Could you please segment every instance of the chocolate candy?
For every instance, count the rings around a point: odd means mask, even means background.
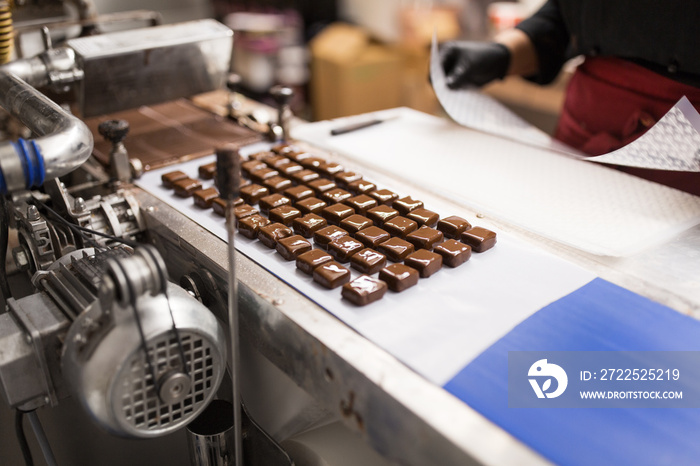
[[[387,256],[388,259],[394,262],[401,262],[410,254],[414,252],[415,248],[412,244],[402,239],[394,237],[382,243],[378,246],[378,250]]]
[[[392,235],[400,238],[404,238],[410,233],[418,229],[418,225],[415,221],[399,216],[398,216],[384,222],[383,227],[388,232]]]
[[[164,187],[168,189],[173,189],[175,182],[181,180],[188,178],[188,176],[183,172],[178,170],[166,173],[161,176],[161,180]]]
[[[360,231],[373,225],[373,221],[368,218],[357,214],[353,214],[341,220],[339,225],[346,230],[352,235]]]
[[[327,219],[329,223],[337,225],[344,219],[354,214],[354,209],[351,207],[343,204],[334,204],[327,207],[323,208],[322,212],[322,216]]]
[[[491,248],[495,245],[497,240],[496,233],[490,230],[480,227],[474,227],[461,234],[461,241],[471,247],[474,252],[483,252]]]
[[[286,143],[279,143],[271,148],[271,151],[277,154],[283,155],[287,155],[287,153],[292,152],[298,150],[298,148],[290,144]]]
[[[342,263],[348,262],[353,255],[363,249],[365,245],[349,236],[343,236],[343,237],[335,239],[328,244],[327,247],[328,252],[338,261]]]
[[[312,197],[314,194],[313,190],[303,185],[298,185],[300,186],[291,187],[284,190],[284,194],[288,197],[292,199],[295,203],[301,200]]]
[[[300,184],[308,184],[312,181],[321,178],[319,174],[309,169],[305,169],[294,173],[293,172],[290,176],[295,183]]]
[[[291,162],[291,160],[286,157],[281,155],[273,154],[273,155],[266,157],[262,159],[269,167],[277,169],[279,165]]]
[[[434,251],[441,255],[445,264],[451,267],[456,267],[469,260],[471,253],[471,247],[456,240],[452,239],[448,239],[435,247]]]
[[[313,277],[314,281],[327,288],[332,289],[342,285],[350,281],[351,275],[349,270],[337,262],[335,261],[330,261],[316,267],[313,271]]]
[[[202,189],[202,184],[197,180],[189,178],[185,178],[175,181],[173,184],[174,191],[177,196],[185,198],[189,197],[196,191]]]
[[[355,194],[367,194],[377,189],[374,183],[364,180],[358,180],[351,182],[347,185],[347,189],[351,192]]]
[[[249,205],[245,204],[238,205],[234,209],[234,214],[236,225],[242,219],[249,216],[254,215],[259,213],[259,211],[253,207]],[[225,216],[225,211],[219,214]]]
[[[297,148],[291,151],[286,151],[280,155],[286,156],[292,160],[298,163],[308,158],[312,157],[312,154]]]
[[[203,165],[198,168],[199,177],[206,180],[210,180],[213,179],[216,173],[216,162],[212,162],[207,164]]]
[[[377,206],[377,201],[374,199],[364,194],[362,194],[344,200],[343,203],[352,206],[358,214],[365,215],[368,210]]]
[[[362,179],[362,175],[349,171],[345,171],[335,174],[334,178],[339,187],[348,188],[349,183],[361,180]]]
[[[329,177],[333,177],[338,174],[344,171],[343,166],[337,163],[333,162],[325,162],[320,164],[315,168],[321,173]]]
[[[392,208],[385,205],[379,205],[379,206],[372,208],[367,211],[366,216],[374,221],[376,225],[381,225],[385,222],[399,216],[399,212]]]
[[[362,273],[369,274],[373,274],[377,272],[385,266],[387,261],[385,255],[369,248],[365,248],[352,255],[350,259],[351,265],[352,267]]]
[[[293,220],[293,228],[296,233],[307,238],[312,238],[315,232],[327,226],[327,220],[318,215],[314,214],[308,214],[304,216]]]
[[[250,179],[256,183],[261,183],[265,180],[279,175],[278,171],[265,166],[265,167],[257,169],[250,171],[249,175]]]
[[[271,151],[260,151],[249,156],[249,159],[252,160],[261,161],[266,158],[270,156],[277,154]]]
[[[431,227],[435,227],[439,219],[439,215],[436,213],[426,209],[422,208],[417,208],[406,214],[406,218],[416,221],[418,225]]]
[[[221,216],[225,216],[225,212],[227,204],[227,200],[217,197],[212,200],[211,206],[216,214]],[[239,197],[233,201],[235,207],[244,205],[244,201]]]
[[[404,262],[404,264],[409,266],[417,270],[422,278],[428,278],[436,272],[440,270],[443,262],[443,259],[441,255],[434,252],[423,249],[420,249],[407,256]]]
[[[399,211],[401,215],[405,215],[414,210],[423,207],[423,202],[421,201],[412,199],[410,196],[403,197],[405,198],[398,199],[393,202],[392,207]]]
[[[258,239],[267,247],[272,249],[276,248],[277,242],[281,239],[289,237],[293,235],[292,229],[280,223],[271,223],[259,228],[258,235]]]
[[[276,167],[278,171],[286,176],[290,177],[292,174],[297,173],[303,170],[303,167],[299,164],[295,162],[289,161],[289,162],[279,165]]]
[[[456,216],[451,216],[442,219],[438,221],[437,225],[437,229],[443,232],[445,238],[458,239],[462,233],[471,227],[470,223],[466,220],[460,217]]]
[[[387,283],[388,288],[396,292],[400,292],[417,284],[419,279],[419,275],[418,271],[408,266],[401,264],[392,264],[379,271],[379,278]]]
[[[214,199],[216,199],[219,195],[218,190],[214,187],[209,187],[209,188],[197,190],[192,194],[195,205],[201,208],[206,209],[210,208]]]
[[[342,189],[338,188],[334,188],[321,194],[321,198],[330,204],[337,203],[341,202],[352,197],[352,194]]]
[[[276,248],[277,251],[284,259],[289,261],[294,260],[300,255],[311,250],[312,246],[310,242],[299,235],[293,235],[285,238],[281,238],[277,241]]]
[[[418,250],[419,248],[426,249],[433,249],[434,246],[443,240],[444,236],[442,232],[438,230],[424,226],[407,235],[406,240],[412,243]]]
[[[337,239],[346,236],[348,236],[348,232],[341,228],[340,227],[331,225],[320,229],[314,232],[313,238],[316,245],[322,248],[327,248],[328,244]]]
[[[382,298],[386,292],[387,288],[387,282],[364,275],[344,285],[341,291],[342,297],[358,306],[363,306],[376,301]]]
[[[337,187],[336,183],[330,180],[323,178],[318,178],[307,183],[307,186],[315,191],[318,196],[328,191]]]
[[[249,238],[253,239],[257,238],[259,229],[262,225],[263,226],[267,225],[271,223],[268,219],[258,214],[254,214],[247,217],[240,219],[237,226],[240,233]]]
[[[261,212],[267,215],[270,211],[272,209],[286,205],[290,205],[291,207],[292,201],[288,198],[278,193],[274,194],[271,194],[260,199],[258,203]]]
[[[288,205],[277,207],[270,210],[268,216],[271,221],[281,223],[289,227],[292,224],[293,220],[301,216],[301,212],[299,210],[292,207]]]
[[[273,176],[263,181],[262,184],[270,190],[270,192],[277,193],[281,192],[293,185],[292,181],[290,179],[280,176]]]
[[[361,242],[367,247],[376,248],[380,244],[390,239],[391,235],[387,232],[379,227],[374,226],[370,226],[355,233],[354,237]]]
[[[299,209],[303,214],[313,213],[321,216],[322,211],[327,205],[325,202],[315,197],[310,197],[299,201],[295,203],[295,207]]]
[[[240,188],[240,195],[243,200],[247,203],[253,205],[258,203],[261,198],[270,194],[269,189],[265,187],[254,183]]]
[[[387,189],[382,189],[373,191],[367,194],[377,200],[379,204],[387,205],[392,207],[393,202],[398,198],[397,194]]]
[[[313,169],[318,167],[322,164],[327,162],[323,159],[318,157],[312,156],[297,160],[298,164],[299,163],[303,166],[308,169]]]
[[[253,171],[265,168],[267,168],[266,164],[259,160],[252,159],[241,163],[241,171],[246,177],[250,177],[250,173]]]
[[[304,273],[311,275],[316,267],[322,264],[333,260],[332,256],[321,250],[317,249],[313,249],[300,255],[296,258],[296,267]]]

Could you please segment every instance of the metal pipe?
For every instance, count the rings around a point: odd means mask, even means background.
[[[34,84],[41,80],[41,67],[34,58],[0,67],[0,105],[12,115],[18,119],[39,137],[28,140],[21,139],[17,142],[6,142],[0,145],[0,193],[4,194],[13,191],[39,186],[46,180],[62,176],[72,171],[88,159],[93,150],[93,136],[88,127],[79,119],[68,113],[14,73],[18,73]],[[46,75],[46,67],[42,69]]]
[[[57,466],[55,458],[48,440],[46,436],[40,421],[35,411],[33,410],[26,413],[26,415],[29,420],[34,432],[36,438],[42,452],[47,465],[50,466]]]

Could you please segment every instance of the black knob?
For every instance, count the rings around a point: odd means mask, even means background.
[[[270,88],[270,93],[280,107],[288,105],[290,101],[293,96],[293,90],[285,86],[277,85]]]
[[[128,122],[125,120],[108,120],[99,124],[98,129],[99,133],[107,140],[113,144],[117,144],[123,141],[127,135],[130,127]]]

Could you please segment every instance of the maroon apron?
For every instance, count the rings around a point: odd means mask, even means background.
[[[696,108],[700,108],[700,89],[672,80],[626,60],[608,57],[587,57],[584,63],[578,67],[568,86],[565,102],[555,135],[557,139],[592,156],[607,153],[626,145],[638,138],[667,112],[684,94]],[[689,192],[700,196],[700,173],[652,170],[628,167],[615,167],[628,173]]]

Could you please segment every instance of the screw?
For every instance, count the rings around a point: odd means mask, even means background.
[[[37,208],[35,205],[29,205],[27,209],[27,219],[31,221],[35,221],[40,220],[41,217]]]
[[[81,197],[76,197],[74,201],[74,211],[75,213],[79,213],[84,212],[87,208],[87,206],[85,200]]]

